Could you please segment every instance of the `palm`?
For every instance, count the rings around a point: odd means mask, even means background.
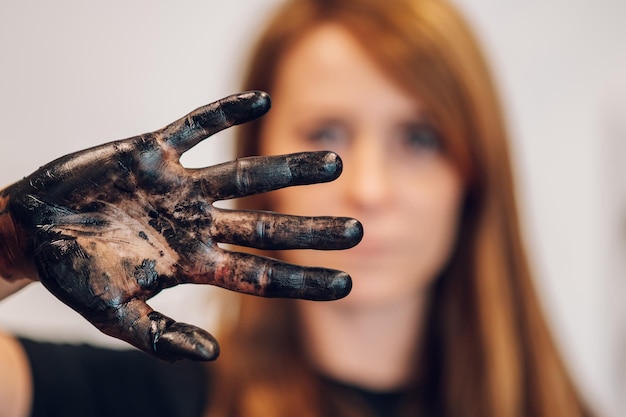
[[[256,118],[269,110],[269,97],[263,93],[253,92],[229,97],[197,110],[157,132],[107,144],[63,157],[45,166],[4,192],[17,229],[28,241],[26,256],[31,257],[42,283],[60,299],[80,313],[102,331],[163,359],[174,360],[184,357],[207,360],[217,357],[219,346],[210,334],[194,326],[177,322],[151,309],[145,301],[163,289],[183,283],[206,283],[254,295],[304,298],[318,300],[339,298],[350,292],[350,279],[345,273],[319,268],[307,268],[286,264],[272,259],[224,250],[216,244],[222,242],[267,249],[307,248],[340,249],[357,244],[363,231],[356,220],[341,218],[306,218],[262,212],[231,211],[212,206],[214,201],[244,196],[287,186],[332,180],[340,174],[341,164],[336,155],[327,152],[244,159],[201,169],[189,170],[180,165],[179,156],[203,139],[224,128]]]

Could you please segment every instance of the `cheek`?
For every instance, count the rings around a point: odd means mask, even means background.
[[[407,239],[412,240],[412,247],[410,251],[423,254],[423,262],[432,275],[438,274],[450,255],[456,239],[460,218],[460,214],[463,196],[463,188],[462,183],[457,173],[449,167],[443,167],[436,177],[431,179],[421,187],[423,191],[406,197],[412,200],[406,205],[405,220],[413,224],[406,229],[413,231],[407,235]]]

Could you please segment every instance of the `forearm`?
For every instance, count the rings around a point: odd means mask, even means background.
[[[28,416],[32,397],[30,366],[24,351],[20,343],[13,337],[0,331],[0,417],[23,417]]]
[[[24,351],[18,341],[11,336],[0,331],[0,405],[0,417],[24,417],[28,415],[32,397],[29,365]],[[26,277],[21,249],[12,218],[7,208],[9,198],[4,194],[0,192],[0,300],[17,291],[32,281]]]

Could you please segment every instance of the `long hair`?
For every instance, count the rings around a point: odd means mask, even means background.
[[[435,283],[421,351],[414,394],[410,395],[437,416],[473,417],[554,416],[585,416],[590,414],[567,373],[547,327],[533,285],[520,231],[504,120],[492,79],[473,34],[457,11],[445,0],[290,0],[269,23],[254,49],[243,88],[273,91],[277,69],[285,52],[316,26],[329,21],[340,24],[356,36],[375,63],[402,88],[422,101],[444,140],[444,149],[465,180],[466,192],[457,244],[445,269]],[[223,356],[216,365],[220,379],[213,402],[215,414],[249,417],[321,416],[327,401],[346,411],[345,415],[365,415],[347,406],[341,397],[325,390],[305,357],[298,337],[297,320],[292,301],[244,298],[237,327],[224,340]],[[240,127],[237,148],[238,156],[258,155],[262,119]],[[271,209],[271,199],[261,196],[247,199],[246,208]],[[407,415],[417,411],[407,402]]]

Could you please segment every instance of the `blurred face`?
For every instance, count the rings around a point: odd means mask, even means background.
[[[400,298],[419,297],[436,276],[448,258],[455,239],[460,204],[463,192],[461,180],[456,170],[440,151],[440,139],[428,123],[426,112],[418,99],[407,94],[378,68],[348,31],[337,25],[328,24],[318,27],[302,39],[284,56],[278,71],[273,97],[273,108],[265,119],[261,136],[261,151],[265,154],[281,154],[313,150],[332,150],[340,155],[344,163],[343,175],[333,183],[289,188],[271,193],[272,210],[291,214],[347,216],[359,219],[363,224],[365,233],[362,242],[355,248],[344,251],[285,251],[281,256],[286,261],[299,264],[330,267],[348,272],[353,277],[353,291],[342,303],[364,303],[368,305],[398,302]]]

